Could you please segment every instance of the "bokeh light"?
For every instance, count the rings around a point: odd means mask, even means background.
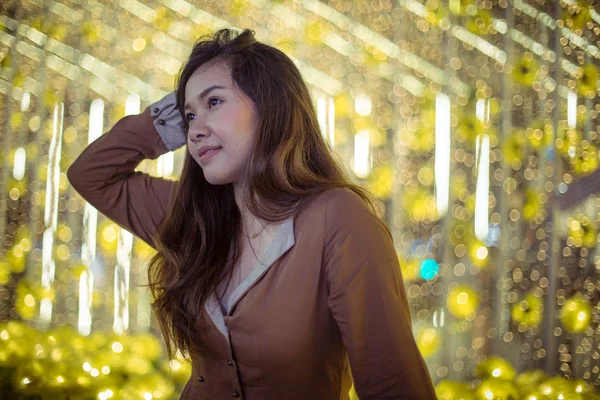
[[[191,373],[191,366],[181,357],[166,359],[147,286],[147,265],[155,250],[89,206],[69,184],[65,171],[87,145],[138,106],[140,111],[171,91],[178,73],[196,39],[223,26],[254,29],[259,40],[275,46],[293,58],[312,92],[321,131],[352,180],[374,193],[391,233],[412,316],[413,333],[441,399],[588,399],[600,388],[600,247],[598,237],[600,214],[600,89],[600,8],[592,1],[515,0],[275,1],[122,2],[9,0],[0,3],[0,236],[0,346],[0,392],[11,398],[61,392],[72,398],[178,398]],[[175,180],[183,167],[185,148],[152,160],[143,160],[136,171]]]

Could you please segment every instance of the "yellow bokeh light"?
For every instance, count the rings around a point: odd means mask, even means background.
[[[146,46],[146,40],[142,38],[138,38],[133,41],[133,45],[132,46],[135,51],[142,51]]]
[[[111,347],[113,351],[113,352],[117,353],[121,353],[123,350],[123,345],[119,342],[113,342]]]
[[[24,301],[25,305],[29,307],[34,307],[35,305],[35,299],[33,295],[29,294],[25,296]]]

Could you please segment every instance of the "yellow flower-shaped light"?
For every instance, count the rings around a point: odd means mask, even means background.
[[[477,239],[472,238],[472,239],[467,241],[469,252],[468,252],[471,260],[473,264],[477,265],[480,269],[484,269],[487,267],[489,260],[489,252],[488,248],[484,243]]]
[[[441,21],[449,16],[449,11],[446,7],[442,6],[442,2],[436,0],[432,1],[427,2],[428,13],[425,18],[428,23],[438,26]]]
[[[31,327],[22,321],[14,320],[0,323],[0,367],[13,367],[17,365],[27,358],[31,358],[32,352],[31,345],[37,336],[37,332]]]
[[[399,254],[399,262],[401,270],[403,280],[406,282],[411,282],[416,280],[418,276],[419,267],[420,263],[418,259],[414,257],[410,257],[406,258]]]
[[[139,335],[128,336],[128,345],[132,353],[138,356],[152,361],[157,360],[160,356],[162,352],[162,348],[160,343],[156,336],[149,334],[139,334]]]
[[[540,198],[540,193],[532,188],[526,188],[525,193],[525,204],[523,208],[523,215],[524,219],[528,222],[534,219],[542,210],[542,204]]]
[[[523,324],[528,328],[534,327],[539,325],[543,316],[543,304],[540,298],[537,297],[531,293],[530,293],[513,305],[511,313],[513,320],[519,324]]]
[[[86,19],[79,25],[81,32],[80,37],[84,43],[89,45],[93,45],[97,44],[101,36],[101,26],[98,22],[93,19]]]
[[[575,155],[575,153],[578,147],[581,147],[582,135],[578,130],[572,128],[566,129],[562,126],[558,131],[558,137],[556,141],[556,147],[559,153],[564,157],[568,158]]]
[[[550,146],[552,143],[553,128],[550,122],[546,123],[543,121],[534,121],[530,127],[526,129],[525,133],[531,145],[531,147],[537,150]]]
[[[570,332],[575,333],[580,333],[585,331],[589,327],[592,317],[592,308],[586,298],[579,294],[576,295],[566,300],[560,312],[560,318],[565,329]]]
[[[334,99],[335,110],[336,116],[344,116],[344,117],[348,116],[352,113],[354,108],[353,103],[350,97],[346,94],[339,94]],[[307,24],[307,30],[308,28],[310,24]],[[312,29],[317,29],[316,27]]]
[[[592,248],[596,245],[597,235],[597,230],[588,217],[580,214],[578,217],[574,218],[568,217],[567,222],[569,235],[574,241],[573,245],[577,247]]]
[[[526,137],[525,131],[521,129],[515,129],[507,139],[502,146],[503,154],[506,163],[516,170],[520,168],[522,161],[526,155],[526,149],[525,145]]]
[[[88,267],[83,264],[77,264],[73,266],[70,269],[71,278],[77,281],[78,282],[83,272],[88,271]]]
[[[20,317],[25,320],[33,320],[37,312],[40,299],[39,292],[39,288],[34,286],[27,278],[21,278],[18,283],[16,289],[17,298],[15,303],[15,307]]]
[[[130,399],[142,399],[149,398],[146,393],[152,394],[154,399],[155,398],[165,399],[170,397],[174,390],[173,384],[160,374],[156,372],[152,372],[143,376],[135,376],[125,382],[119,392],[119,398]]]
[[[475,400],[475,396],[466,383],[462,382],[447,380],[442,380],[436,385],[435,390],[438,400]]]
[[[475,145],[477,136],[486,132],[482,124],[477,117],[473,114],[464,114],[460,119],[456,131],[456,135],[458,140],[466,143],[474,147]]]
[[[419,187],[405,192],[404,203],[405,207],[411,220],[416,222],[429,221],[436,221],[439,217],[436,206],[435,199],[432,193],[428,190]]]
[[[599,164],[598,157],[598,151],[596,147],[585,140],[581,140],[575,148],[575,152],[569,154],[569,160],[575,173],[580,176],[584,176],[593,172],[597,169]]]
[[[547,396],[551,399],[566,399],[564,400],[572,399],[574,394],[575,394],[572,382],[568,380],[561,377],[552,377],[542,382],[539,386],[539,390],[542,394]]]
[[[10,279],[11,275],[11,270],[10,265],[8,262],[4,261],[0,261],[0,285],[4,285],[7,284]]]
[[[164,361],[162,365],[164,370],[173,380],[179,384],[184,384],[189,378],[191,374],[191,365],[189,361],[183,358],[180,352],[177,352],[173,360],[168,361]]]
[[[516,385],[512,382],[499,379],[489,379],[482,381],[475,391],[476,399],[479,400],[516,400],[521,399]]]
[[[422,127],[415,132],[408,131],[403,134],[406,138],[406,142],[409,148],[414,151],[422,153],[429,153],[433,150],[435,142],[434,138],[435,132],[434,128],[430,127]]]
[[[512,71],[512,77],[515,82],[522,85],[526,86],[530,86],[535,82],[536,78],[536,73],[539,67],[538,63],[534,57],[532,53],[526,52],[519,60],[514,67]]]
[[[167,8],[163,6],[159,6],[154,8],[155,13],[152,22],[153,26],[158,30],[162,32],[168,32],[171,25],[173,19],[169,17]]]
[[[374,196],[379,199],[384,200],[389,199],[391,195],[394,186],[393,175],[393,169],[388,165],[380,165],[375,167],[372,172],[368,179],[370,185],[370,189]]]
[[[584,96],[590,97],[594,97],[597,91],[598,87],[598,80],[599,78],[598,67],[593,65],[588,65],[582,68],[582,73],[581,77],[577,81],[577,86],[580,93]]]
[[[141,259],[148,260],[156,253],[156,250],[149,245],[144,241],[140,239],[134,241],[133,251],[135,256]]]
[[[583,379],[576,379],[572,382],[573,386],[573,389],[575,393],[590,393],[594,392],[594,387],[590,383]]]
[[[479,296],[472,288],[466,285],[459,285],[450,290],[447,299],[447,306],[450,313],[458,318],[469,319],[474,317],[478,306],[479,306]]]
[[[23,113],[17,111],[17,112],[12,113],[9,120],[10,127],[13,131],[17,131],[20,127],[23,121]]]
[[[539,384],[547,379],[548,379],[548,375],[542,370],[537,369],[535,370],[531,370],[525,371],[517,375],[515,382],[519,390],[522,394],[532,392],[536,389]]]
[[[49,90],[45,90],[42,96],[43,102],[49,110],[52,110],[55,104],[60,101],[62,100],[62,98],[61,94],[57,91]],[[48,130],[46,133],[50,138],[52,134],[52,130]]]
[[[499,379],[511,381],[516,377],[516,372],[513,366],[508,361],[501,357],[497,356],[491,356],[486,360],[477,365],[475,372],[477,377],[481,379]]]
[[[426,359],[437,353],[441,346],[442,336],[438,330],[431,327],[417,329],[415,335],[415,339],[422,356]]]
[[[569,9],[564,10],[562,14],[562,18],[565,22],[568,27],[574,30],[583,30],[588,22],[591,21],[591,16],[589,12],[589,5],[584,1],[579,0],[575,6],[569,7]]]
[[[522,393],[521,400],[551,400],[554,398],[551,398],[544,394],[538,389],[534,388],[529,388],[531,389],[527,389],[525,393]]]
[[[120,227],[114,223],[108,220],[104,220],[99,226],[98,233],[98,243],[103,252],[107,255],[112,255],[116,254],[117,246],[118,242],[118,238]]]
[[[493,16],[488,10],[478,9],[476,14],[468,18],[465,24],[466,29],[475,34],[480,35],[486,35],[489,31],[489,27],[492,21]]]

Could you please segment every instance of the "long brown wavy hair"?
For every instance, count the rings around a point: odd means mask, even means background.
[[[356,193],[377,213],[376,202],[368,191],[352,183],[335,157],[331,148],[322,136],[309,90],[292,60],[279,50],[256,40],[252,31],[244,30],[240,33],[226,28],[196,42],[189,58],[181,69],[177,83],[177,104],[184,122],[185,87],[191,75],[200,67],[210,62],[223,62],[230,67],[234,84],[253,101],[257,114],[257,128],[250,160],[242,174],[244,204],[254,216],[270,222],[278,222],[298,213],[318,194],[333,188],[347,187]],[[178,348],[185,357],[193,351],[203,351],[203,344],[198,342],[198,319],[208,298],[225,279],[231,280],[231,273],[240,256],[239,235],[241,228],[241,213],[235,201],[232,185],[211,185],[205,179],[202,169],[187,152],[183,169],[169,208],[154,237],[157,252],[150,262],[148,273],[150,288],[154,298],[153,305],[170,357]]]

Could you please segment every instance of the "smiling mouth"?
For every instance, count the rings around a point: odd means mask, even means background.
[[[206,158],[211,155],[217,152],[222,149],[222,147],[218,147],[220,148],[212,149],[198,154],[200,159]]]

